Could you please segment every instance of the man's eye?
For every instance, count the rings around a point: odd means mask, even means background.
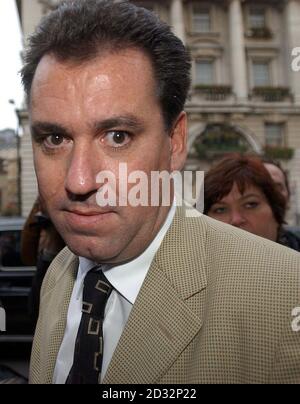
[[[118,148],[122,147],[126,145],[130,142],[131,138],[131,137],[127,132],[121,131],[110,131],[112,132],[108,132],[105,138],[105,142],[108,146],[116,148]]]
[[[63,143],[65,139],[64,136],[55,134],[56,135],[51,135],[46,138],[45,142],[46,146],[51,147],[55,147],[59,146]]]

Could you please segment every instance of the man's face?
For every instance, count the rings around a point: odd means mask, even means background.
[[[53,56],[48,55],[43,58],[38,66],[34,79],[31,93],[30,116],[33,140],[34,159],[41,198],[52,220],[68,246],[76,255],[83,256],[98,262],[119,262],[133,258],[142,252],[152,240],[164,221],[168,212],[169,207],[112,207],[100,208],[96,201],[96,195],[100,185],[95,181],[98,173],[108,170],[114,174],[118,183],[119,173],[119,163],[127,163],[129,175],[132,171],[140,170],[150,177],[151,171],[174,170],[181,169],[186,155],[186,116],[181,114],[170,134],[166,133],[151,65],[147,57],[140,50],[128,49],[115,53],[108,53],[82,64],[76,64],[69,62],[60,62]]]
[[[248,185],[246,188],[244,194],[241,194],[236,184],[235,183],[230,193],[217,203],[212,206],[208,213],[209,216],[215,219],[242,229],[261,237],[266,238],[272,241],[276,241],[278,234],[278,224],[275,218],[272,210],[263,192],[257,187]]]
[[[265,163],[264,165],[267,170],[275,183],[279,191],[283,196],[288,204],[289,201],[289,192],[287,187],[286,180],[284,174],[280,168],[272,164]]]

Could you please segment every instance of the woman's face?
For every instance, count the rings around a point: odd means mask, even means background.
[[[242,229],[275,242],[277,240],[279,224],[277,223],[272,210],[263,192],[257,186],[246,186],[244,194],[241,194],[236,184],[235,183],[229,194],[217,203],[212,206],[208,213],[209,216],[215,219]]]

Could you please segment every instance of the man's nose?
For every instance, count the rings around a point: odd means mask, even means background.
[[[68,193],[77,196],[83,196],[88,195],[97,191],[96,176],[97,178],[97,170],[95,166],[97,160],[94,155],[93,148],[87,145],[81,146],[75,146],[69,163],[68,168],[65,184],[65,187]]]
[[[245,224],[246,220],[243,215],[239,210],[233,210],[231,214],[230,221],[231,226],[240,227]]]

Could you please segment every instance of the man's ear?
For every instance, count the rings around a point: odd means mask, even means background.
[[[176,121],[171,133],[171,171],[180,171],[184,166],[186,161],[187,155],[187,114],[183,111],[179,116]]]

